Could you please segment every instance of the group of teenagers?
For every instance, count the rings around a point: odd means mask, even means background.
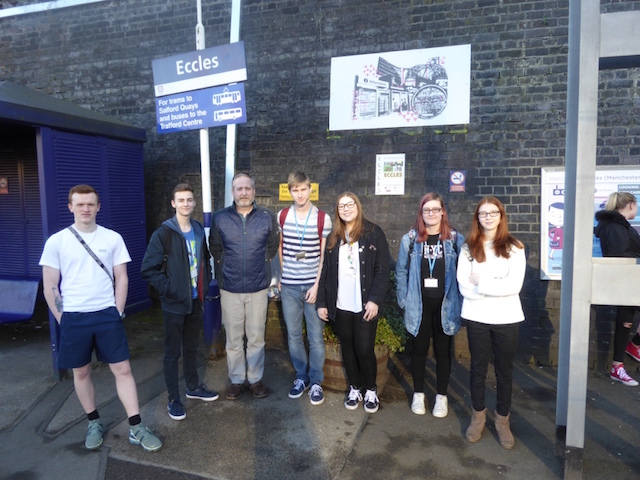
[[[192,186],[181,182],[172,191],[171,204],[176,213],[153,233],[141,264],[141,277],[159,292],[165,335],[163,365],[168,397],[167,411],[172,420],[184,420],[187,415],[179,389],[179,361],[181,356],[187,399],[214,401],[220,396],[201,381],[197,366],[205,296],[212,277],[211,256],[220,288],[229,384],[225,398],[236,401],[248,388],[256,399],[269,396],[269,388],[263,383],[269,262],[278,254],[282,273],[279,285],[290,356],[296,375],[288,397],[300,399],[307,390],[311,405],[323,404],[324,326],[329,321],[337,334],[349,388],[344,401],[345,408],[375,413],[379,407],[376,382],[377,366],[374,349],[377,326],[389,285],[390,253],[384,231],[365,217],[359,197],[350,191],[339,194],[332,217],[311,203],[311,181],[303,171],[289,174],[288,185],[294,204],[275,213],[255,203],[255,181],[248,173],[238,173],[232,180],[233,204],[214,213],[207,247],[204,227],[192,217],[196,202]],[[451,226],[443,197],[429,192],[419,202],[414,226],[402,237],[395,269],[397,303],[403,309],[413,378],[412,413],[426,414],[425,379],[426,358],[432,342],[436,366],[436,393],[431,414],[441,419],[448,414],[447,394],[452,362],[452,341],[465,319],[470,355],[470,385],[472,416],[465,437],[471,442],[480,441],[486,422],[485,386],[489,362],[493,358],[497,387],[494,421],[501,446],[510,450],[515,444],[510,428],[513,364],[518,342],[519,323],[525,319],[519,296],[527,269],[524,245],[510,234],[504,205],[495,197],[485,197],[476,204],[467,238]],[[163,442],[142,423],[123,322],[128,288],[127,263],[132,261],[120,234],[95,223],[101,203],[94,187],[79,184],[69,190],[69,207],[75,223],[48,238],[41,259],[44,297],[60,327],[58,366],[73,370],[75,390],[89,421],[84,447],[93,451],[103,443],[104,428],[97,409],[91,374],[91,355],[108,364],[116,379],[117,393],[129,417],[129,441],[149,451],[159,451]],[[640,237],[628,222],[638,211],[634,196],[618,193],[606,206],[597,231],[605,256],[640,256]],[[619,308],[611,378],[624,382],[622,360],[625,351],[640,361],[640,334],[627,343],[635,309]]]

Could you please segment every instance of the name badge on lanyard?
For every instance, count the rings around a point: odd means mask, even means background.
[[[429,278],[424,278],[424,288],[438,288],[438,279],[432,277],[435,264],[437,260],[437,253],[439,249],[440,243],[440,239],[438,239],[435,249],[433,253],[433,258],[431,258],[431,255],[426,255],[429,265],[430,274]],[[426,242],[423,245],[423,247],[425,254],[428,252],[428,246]]]
[[[436,278],[425,278],[424,281],[424,287],[427,288],[437,288],[438,286],[438,279]]]

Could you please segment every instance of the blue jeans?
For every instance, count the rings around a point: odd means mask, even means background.
[[[322,384],[324,378],[323,369],[325,358],[325,347],[323,337],[324,322],[317,315],[315,304],[305,302],[305,296],[312,284],[300,285],[291,285],[281,284],[281,301],[284,319],[287,327],[289,350],[293,366],[296,371],[296,378],[312,384]],[[302,334],[302,325],[303,315],[306,322],[306,330],[309,347],[309,356],[307,356]]]

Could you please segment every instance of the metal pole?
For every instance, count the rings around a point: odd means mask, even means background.
[[[210,156],[209,143],[209,135],[208,128],[199,129],[200,135],[200,148],[201,170],[202,192],[203,221],[206,233],[206,237],[208,237],[208,230],[211,225],[211,207],[212,203],[211,182]],[[202,15],[201,0],[197,0],[197,14],[196,37],[196,50],[203,50],[205,47],[205,30],[202,21]]]
[[[233,177],[235,173],[236,142],[237,124],[231,124],[227,126],[226,151],[225,176],[225,206],[230,206],[233,201],[231,190],[231,185]],[[241,6],[241,0],[232,0],[231,20],[230,31],[230,43],[234,43],[240,41],[240,28]]]
[[[582,450],[584,446],[591,295],[592,261],[593,197],[595,177],[597,126],[597,111],[600,23],[600,0],[569,0],[569,41],[565,194],[565,237],[562,268],[560,341],[556,422],[557,440],[561,442],[564,435],[565,479],[582,478]]]

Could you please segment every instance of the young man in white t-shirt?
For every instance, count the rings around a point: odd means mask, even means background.
[[[311,186],[309,177],[304,172],[294,172],[289,175],[288,186],[294,201],[293,205],[278,212],[277,218],[282,232],[279,254],[282,268],[281,289],[281,300],[284,319],[287,326],[289,351],[296,374],[293,387],[289,393],[289,398],[300,398],[308,387],[311,405],[321,405],[324,400],[322,388],[325,349],[323,337],[324,322],[317,315],[315,305],[326,239],[331,231],[332,226],[330,217],[313,205],[310,200]],[[309,355],[307,355],[302,335],[303,329],[303,315],[306,323],[306,333],[309,344]]]
[[[73,225],[54,234],[46,241],[40,262],[43,268],[43,294],[51,311],[60,326],[60,338],[58,354],[58,367],[72,369],[76,393],[89,421],[85,444],[86,448],[92,450],[98,448],[103,442],[104,429],[96,407],[95,392],[91,377],[91,357],[94,350],[99,361],[108,363],[116,381],[117,392],[129,418],[129,443],[142,446],[146,451],[158,451],[163,443],[141,423],[136,384],[130,368],[128,345],[123,323],[128,287],[127,264],[131,259],[121,236],[116,232],[97,225],[96,216],[100,209],[99,197],[94,188],[88,185],[78,185],[70,188],[68,208],[74,217]]]

